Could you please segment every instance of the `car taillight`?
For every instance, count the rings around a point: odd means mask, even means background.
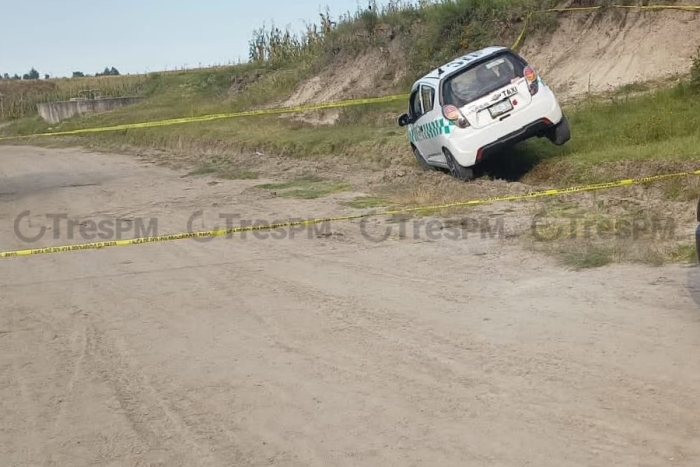
[[[455,106],[451,105],[447,105],[443,107],[443,116],[447,119],[452,121],[456,121],[459,119],[460,115],[459,109]]]
[[[456,106],[451,105],[447,105],[442,108],[443,115],[447,120],[455,122],[461,128],[466,128],[470,125],[467,120]]]
[[[534,69],[530,65],[524,69],[524,74],[527,81],[530,92],[530,94],[534,96],[539,90],[539,82],[538,77]]]

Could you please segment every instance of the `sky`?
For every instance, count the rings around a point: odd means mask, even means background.
[[[367,4],[366,0],[276,0],[254,1],[227,0],[122,0],[109,2],[102,0],[0,0],[2,40],[0,44],[0,73],[24,75],[33,67],[43,76],[71,76],[73,71],[93,74],[114,66],[122,74],[231,63],[248,60],[248,44],[254,29],[271,22],[283,29],[288,25],[295,31],[301,30],[305,22],[318,22],[320,12],[328,6],[333,18]]]

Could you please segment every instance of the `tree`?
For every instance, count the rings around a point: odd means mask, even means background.
[[[85,77],[84,73],[80,71],[75,71],[72,73],[72,77],[74,78],[78,78]]]
[[[50,75],[49,74],[45,74],[44,80],[45,79],[47,80],[50,79]]]
[[[9,80],[10,78],[9,74],[7,73],[5,73],[3,77],[5,80]]]
[[[36,69],[32,68],[28,74],[23,75],[23,79],[26,80],[36,80],[40,78],[40,74],[39,73]]]
[[[95,76],[119,76],[120,74],[118,70],[114,67],[106,67],[102,73],[96,73]]]
[[[19,75],[15,74],[12,78],[14,80],[21,80],[21,77]]]

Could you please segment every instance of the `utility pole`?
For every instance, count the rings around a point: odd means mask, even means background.
[[[4,112],[4,105],[3,103],[4,95],[0,93],[0,119],[4,120],[5,117]]]

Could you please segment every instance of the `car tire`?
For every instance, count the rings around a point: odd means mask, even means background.
[[[420,152],[417,147],[413,146],[412,147],[413,153],[418,163],[422,169],[426,171],[433,170],[434,170],[434,167],[429,164],[425,159]]]
[[[461,181],[469,181],[474,179],[474,173],[473,169],[461,166],[456,160],[452,154],[448,149],[444,148],[443,150],[449,170],[450,174],[455,178]]]
[[[569,123],[567,117],[563,116],[561,121],[553,128],[548,136],[551,142],[557,146],[561,146],[568,142],[571,136],[570,131]]]

